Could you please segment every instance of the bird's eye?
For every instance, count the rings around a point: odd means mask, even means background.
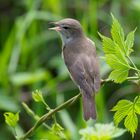
[[[62,27],[65,29],[69,29],[70,28],[66,26]]]

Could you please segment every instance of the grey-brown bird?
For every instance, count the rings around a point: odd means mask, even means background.
[[[54,27],[49,29],[55,30],[60,34],[62,41],[62,52],[64,60],[64,61],[70,73],[71,77],[76,84],[79,88],[82,95],[83,103],[84,119],[87,120],[91,118],[96,120],[96,114],[95,99],[95,95],[98,91],[100,87],[100,83],[99,64],[98,59],[96,55],[96,49],[94,44],[90,39],[86,37],[79,22],[77,20],[69,18],[67,18],[57,22],[53,22]]]

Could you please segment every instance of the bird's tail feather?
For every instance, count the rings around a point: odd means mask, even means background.
[[[96,119],[96,113],[95,100],[92,96],[90,97],[86,95],[83,95],[83,106],[84,118],[85,120],[89,120],[90,118],[95,119]]]

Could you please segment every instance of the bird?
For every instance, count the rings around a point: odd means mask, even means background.
[[[53,27],[48,29],[53,30],[54,30],[58,32],[60,34],[62,42],[62,57],[67,68],[70,74],[71,78],[78,87],[82,96],[83,112],[83,116],[85,121],[89,120],[90,118],[95,120],[97,116],[95,100],[95,96],[98,92],[100,88],[100,82],[101,84],[100,77],[99,60],[97,55],[96,54],[96,48],[94,42],[89,39],[85,34],[79,21],[75,19],[70,18],[66,18],[55,22],[50,22],[54,26]]]

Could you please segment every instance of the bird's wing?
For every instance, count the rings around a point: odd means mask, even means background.
[[[89,78],[88,77],[89,81],[88,82],[92,88],[93,92],[96,93],[97,93],[100,87],[100,80],[99,65],[98,58],[95,56],[87,56],[87,58],[83,60],[83,62],[86,72],[87,73]]]
[[[78,85],[82,91],[85,91],[83,92],[87,95],[86,96],[92,97],[91,96],[93,92],[93,91],[88,80],[89,77],[88,76],[86,72],[83,64],[82,61],[77,60],[77,61],[74,62],[72,66],[71,64],[71,67],[68,68],[72,77],[72,78]]]
[[[99,65],[99,61],[97,56],[96,55],[96,50],[94,42],[92,42],[88,37],[87,39],[87,41],[88,39],[87,48],[88,46],[92,48],[90,48],[91,52],[89,54],[84,56],[82,61],[86,71],[87,74],[88,72],[89,80],[89,84],[90,84],[92,88],[94,93],[97,93],[99,89],[100,85],[100,76]]]

